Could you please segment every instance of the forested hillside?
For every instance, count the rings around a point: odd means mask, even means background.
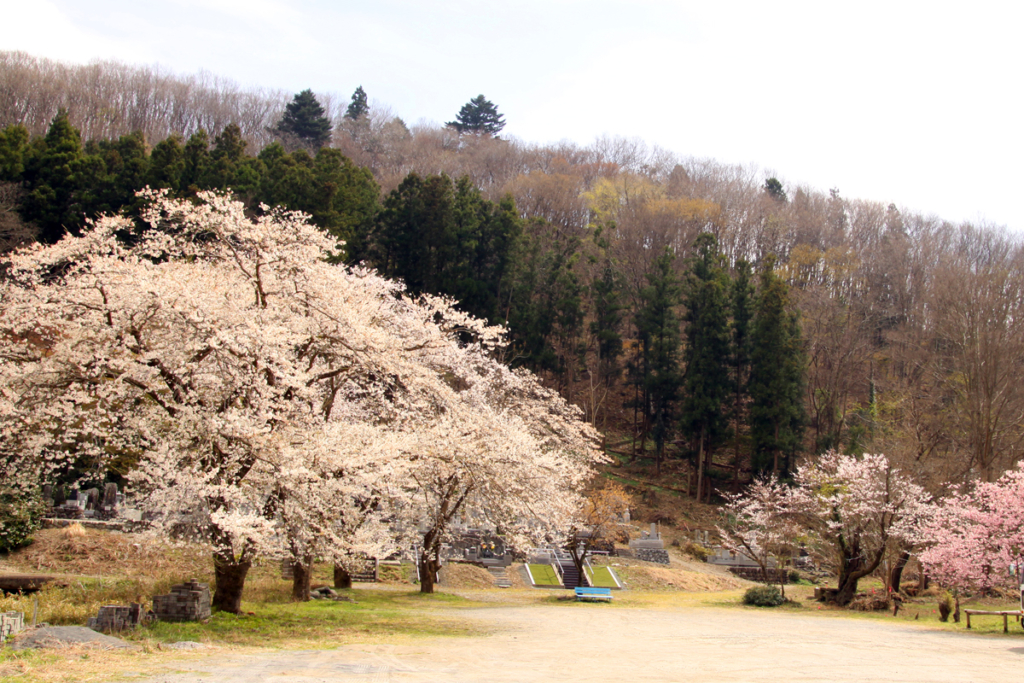
[[[231,189],[255,212],[275,203],[310,213],[316,224],[345,242],[337,258],[367,264],[406,282],[411,291],[451,295],[468,311],[509,326],[514,342],[506,360],[538,371],[624,451],[659,471],[665,463],[689,462],[683,485],[703,497],[757,471],[790,471],[798,460],[830,449],[883,452],[931,482],[995,478],[1020,458],[1024,404],[1024,341],[1020,303],[1024,294],[1024,255],[1019,237],[988,226],[950,223],[887,205],[789,185],[752,169],[675,155],[635,140],[601,139],[590,145],[538,145],[436,124],[409,126],[382,107],[370,106],[361,88],[349,99],[310,94],[331,126],[328,144],[316,143],[280,123],[301,99],[285,93],[245,90],[210,76],[183,78],[120,64],[71,66],[0,52],[0,228],[5,249],[34,238],[52,242],[100,213],[139,210],[134,192],[149,184],[186,198],[203,189]]]

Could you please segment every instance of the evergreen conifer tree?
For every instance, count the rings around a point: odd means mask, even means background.
[[[205,188],[218,189],[231,189],[240,197],[251,200],[260,186],[260,170],[253,167],[254,158],[245,155],[246,142],[238,125],[233,123],[228,125],[215,138],[202,181]]]
[[[683,428],[691,434],[697,456],[697,481],[696,496],[698,503],[704,499],[704,477],[708,466],[713,460],[714,449],[725,439],[728,424],[725,403],[729,393],[729,368],[730,344],[728,320],[728,297],[729,283],[716,238],[710,233],[702,233],[694,243],[695,254],[686,281],[684,304],[686,308],[685,327],[687,342],[684,353],[686,367],[684,379],[684,397],[681,408]]]
[[[209,136],[205,130],[200,129],[189,138],[184,147],[183,169],[181,174],[180,187],[181,192],[192,195],[202,189],[207,189],[203,185],[209,163]]]
[[[596,336],[599,361],[599,373],[602,383],[609,388],[618,374],[617,358],[621,355],[623,347],[621,332],[624,306],[621,301],[621,283],[610,259],[605,262],[600,275],[592,284],[594,319],[591,325],[591,332]]]
[[[754,288],[752,280],[752,270],[748,261],[740,259],[735,266],[735,275],[731,289],[731,362],[732,370],[731,387],[732,391],[733,451],[733,479],[734,487],[738,485],[741,456],[740,444],[746,419],[747,399],[749,395],[750,353],[750,338],[754,299]]]
[[[775,200],[781,203],[785,203],[789,200],[781,181],[774,177],[771,177],[766,180],[763,188],[766,194]]]
[[[679,321],[675,311],[680,302],[680,284],[673,268],[675,253],[667,247],[655,260],[647,277],[649,283],[641,292],[641,307],[637,314],[636,323],[640,339],[641,357],[640,380],[643,386],[645,421],[655,443],[656,451],[656,469],[660,473],[664,449],[673,420],[672,414],[679,383],[679,354],[680,340]]]
[[[285,113],[275,130],[287,140],[293,140],[304,146],[314,149],[318,149],[329,142],[331,131],[331,124],[322,107],[311,90],[307,89],[295,95],[293,101],[286,106]]]
[[[21,182],[24,169],[25,155],[29,148],[30,137],[27,129],[19,124],[11,124],[0,131],[0,182]]]
[[[369,111],[369,106],[367,100],[367,95],[360,85],[353,93],[350,104],[348,106],[344,117],[353,121],[355,121],[368,115]]]
[[[455,120],[445,124],[461,133],[466,133],[495,135],[503,129],[505,125],[504,116],[498,113],[496,106],[481,94],[471,100],[462,107]]]
[[[28,193],[23,205],[23,215],[25,219],[34,223],[40,228],[40,240],[47,243],[54,243],[64,235],[65,230],[77,231],[83,223],[83,213],[77,203],[80,195],[81,174],[85,156],[79,132],[71,125],[67,110],[61,109],[52,121],[44,139],[32,145],[26,155],[25,176]]]
[[[751,366],[749,386],[751,401],[750,411],[753,467],[758,472],[788,473],[790,456],[799,448],[805,417],[802,393],[805,380],[806,363],[797,314],[789,311],[788,287],[774,270],[775,258],[769,255],[761,273],[751,334]]]
[[[147,184],[155,188],[168,188],[175,192],[182,191],[182,179],[185,169],[185,153],[181,138],[177,135],[171,135],[153,147],[150,157],[150,162],[147,180]]]

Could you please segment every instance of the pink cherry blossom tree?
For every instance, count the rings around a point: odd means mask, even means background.
[[[1016,582],[1011,576],[1011,566],[1019,572],[1024,560],[1024,463],[1019,463],[1017,468],[1006,472],[996,482],[978,482],[970,491],[956,491],[939,504],[934,518],[921,532],[919,539],[926,547],[919,559],[931,576],[942,585],[953,589],[956,597],[964,590],[985,590],[1000,586],[1016,588]]]
[[[731,551],[747,556],[757,563],[765,583],[771,583],[772,567],[778,570],[776,574],[781,592],[785,595],[785,569],[805,534],[794,511],[794,494],[792,489],[782,483],[773,475],[769,478],[758,478],[741,494],[725,494],[726,504],[720,509],[725,520],[718,528],[723,546]]]
[[[574,411],[524,373],[512,373],[495,361],[491,352],[502,343],[503,330],[464,315],[443,299],[409,300],[399,286],[368,271],[328,264],[333,243],[300,214],[268,209],[255,219],[230,198],[206,193],[195,204],[147,191],[142,231],[121,217],[107,217],[52,246],[37,245],[15,255],[0,291],[0,422],[4,449],[28,453],[51,470],[86,461],[98,469],[115,464],[128,474],[135,502],[164,533],[206,541],[213,547],[217,608],[238,613],[246,574],[256,556],[289,557],[302,572],[313,557],[340,558],[356,551],[379,555],[396,541],[388,524],[405,512],[445,514],[475,498],[514,536],[530,514],[555,522],[598,456]],[[454,478],[466,484],[446,504],[435,494],[426,505],[418,497],[431,477],[443,482]]]

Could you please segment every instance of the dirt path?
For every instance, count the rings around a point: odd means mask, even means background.
[[[458,612],[460,617],[480,620],[495,630],[491,635],[467,638],[430,638],[402,645],[360,645],[331,650],[218,656],[185,660],[175,674],[146,679],[151,683],[313,683],[322,681],[457,682],[504,683],[542,681],[607,682],[760,681],[884,681],[949,683],[1016,681],[1024,661],[1024,637],[972,636],[855,619],[818,618],[786,614],[716,609],[640,610],[592,604],[554,607],[492,608]]]

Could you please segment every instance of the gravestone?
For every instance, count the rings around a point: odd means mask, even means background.
[[[20,612],[11,611],[4,613],[0,613],[0,643],[2,643],[12,636],[24,630],[24,615]]]
[[[117,498],[118,488],[116,483],[108,483],[104,485],[103,500],[103,508],[109,510],[116,508],[118,503]]]

